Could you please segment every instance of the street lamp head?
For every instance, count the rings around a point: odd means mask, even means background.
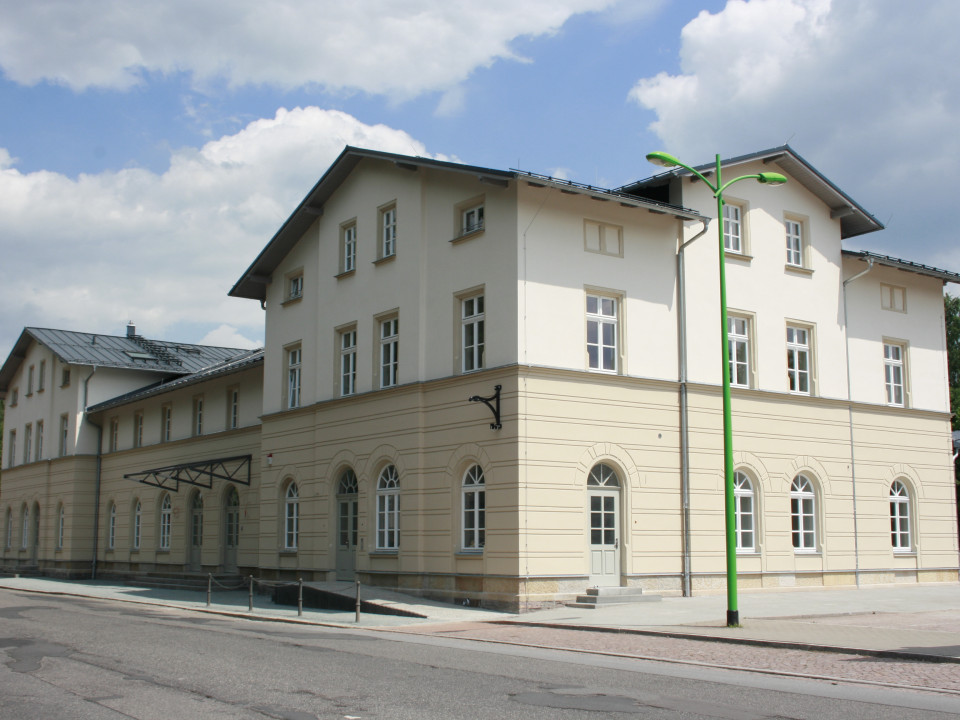
[[[769,184],[773,186],[777,186],[785,184],[787,182],[787,178],[783,174],[772,172],[766,172],[758,174],[757,178],[758,182],[762,184]]]
[[[665,152],[659,151],[654,151],[646,155],[646,159],[653,164],[662,167],[676,167],[681,164],[679,160],[673,156]]]

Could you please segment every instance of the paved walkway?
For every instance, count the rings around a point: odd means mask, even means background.
[[[362,587],[362,600],[420,615],[416,617],[362,613],[358,624],[354,612],[308,609],[300,617],[296,607],[274,605],[268,596],[254,594],[251,612],[248,591],[215,591],[208,607],[205,592],[127,587],[98,581],[68,581],[31,577],[0,577],[0,589],[109,599],[265,620],[351,627],[427,630],[434,626],[478,623],[572,630],[587,630],[657,636],[714,639],[732,642],[801,649],[827,649],[844,652],[960,664],[960,584],[884,586],[855,589],[772,591],[740,594],[741,628],[725,628],[726,596],[704,596],[689,598],[665,598],[660,602],[581,609],[565,607],[517,615],[434,602],[374,587]],[[316,587],[353,596],[353,583],[308,583]]]

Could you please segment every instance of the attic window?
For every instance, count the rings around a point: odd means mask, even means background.
[[[156,359],[154,356],[148,353],[129,351],[124,351],[131,359],[138,360],[150,360],[155,361]]]

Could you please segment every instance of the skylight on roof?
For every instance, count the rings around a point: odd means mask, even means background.
[[[124,351],[131,359],[138,360],[157,360],[154,356],[148,353],[139,352],[131,351]]]

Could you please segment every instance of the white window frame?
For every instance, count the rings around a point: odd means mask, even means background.
[[[616,257],[623,257],[623,227],[598,221],[584,219],[584,251]]]
[[[119,418],[114,417],[110,419],[109,434],[109,446],[108,448],[109,452],[115,452],[119,450]]]
[[[460,299],[461,314],[461,371],[465,373],[477,371],[485,368],[485,297],[483,293],[472,295]]]
[[[8,507],[6,513],[5,520],[6,520],[5,543],[5,549],[9,550],[12,546],[13,528],[14,521],[13,518],[12,509]]]
[[[69,448],[69,416],[63,413],[60,417],[59,450],[59,456],[63,457],[67,455]]]
[[[399,529],[400,517],[399,513],[400,483],[399,475],[395,466],[391,464],[384,467],[379,474],[376,495],[377,510],[376,515],[376,541],[375,546],[377,550],[396,552],[399,548]]]
[[[169,493],[165,493],[161,500],[159,519],[159,549],[162,551],[169,551],[171,542],[172,508],[172,501]]]
[[[752,318],[748,316],[734,313],[728,313],[727,324],[727,336],[729,360],[730,386],[734,387],[749,388],[753,386],[753,369],[754,365],[752,356],[753,348],[752,338],[753,334],[753,325]]]
[[[800,268],[804,267],[804,225],[801,221],[787,217],[784,221],[786,246],[786,265],[791,267]]]
[[[304,282],[304,276],[302,271],[288,277],[287,286],[288,291],[287,296],[287,300],[295,300],[303,298]]]
[[[33,448],[33,428],[31,423],[26,423],[24,430],[24,448],[23,463],[27,465],[31,460]]]
[[[204,411],[204,399],[203,395],[198,395],[193,398],[193,412],[192,425],[193,435],[197,437],[201,436],[203,433]]]
[[[27,397],[32,396],[34,389],[35,366],[31,365],[28,371]]]
[[[133,550],[139,550],[141,545],[142,523],[142,508],[141,503],[138,499],[134,504],[133,519],[133,523],[131,545]]]
[[[36,426],[36,438],[35,461],[41,461],[43,458],[43,444],[44,424],[44,420],[37,420],[35,424]]]
[[[601,373],[616,374],[620,372],[620,333],[621,297],[594,292],[587,292],[586,297],[586,345],[587,367],[589,371]]]
[[[45,387],[46,360],[40,360],[39,367],[37,392],[42,392]]]
[[[462,208],[460,212],[460,236],[464,236],[483,231],[485,228],[485,203],[482,201]]]
[[[116,537],[117,515],[115,503],[111,503],[108,518],[108,536],[107,549],[111,551],[115,550],[116,542]]]
[[[27,505],[24,504],[22,514],[21,541],[21,549],[26,550],[29,545],[29,509]]]
[[[887,406],[906,407],[907,403],[907,344],[894,341],[883,340],[884,366],[884,377],[885,399]]]
[[[462,511],[461,548],[465,551],[481,552],[485,545],[485,479],[483,471],[480,465],[474,464],[465,471],[462,481],[461,504]]]
[[[379,320],[379,388],[395,387],[398,383],[398,377],[399,366],[398,362],[399,336],[398,315]]]
[[[901,313],[907,313],[907,304],[906,287],[898,286],[880,283],[881,295],[881,305],[882,309]]]
[[[287,348],[285,352],[287,361],[287,390],[286,397],[288,410],[301,407],[302,355],[302,347],[298,345],[293,347]]]
[[[379,222],[380,235],[380,239],[378,251],[380,260],[392,257],[396,255],[397,247],[397,212],[396,203],[392,203],[379,209],[379,213],[380,223]]]
[[[133,444],[134,448],[139,448],[143,446],[144,415],[142,411],[139,411],[134,414]]]
[[[795,553],[813,553],[817,551],[817,503],[816,490],[811,480],[803,474],[799,474],[793,479],[790,492],[791,512],[791,527],[792,545]]]
[[[891,543],[894,552],[908,553],[913,551],[912,538],[912,516],[910,504],[910,495],[907,487],[901,480],[897,480],[892,483],[889,493],[891,530]]]
[[[172,437],[172,405],[163,405],[161,408],[161,442],[169,442]]]
[[[232,430],[239,428],[240,415],[239,400],[239,389],[236,385],[227,389],[228,410],[227,427]]]
[[[357,332],[356,325],[339,331],[340,365],[339,381],[340,397],[346,397],[356,394],[357,360]]]
[[[16,430],[10,430],[8,435],[9,439],[8,455],[7,468],[13,467],[16,463],[16,445],[17,441]]]
[[[341,269],[341,273],[348,273],[356,271],[357,249],[357,225],[355,220],[341,225],[341,252],[342,256]]]
[[[735,522],[736,532],[736,547],[738,552],[747,553],[757,553],[757,509],[756,494],[753,482],[747,474],[741,471],[736,471],[734,477]]]
[[[57,549],[63,549],[65,536],[65,510],[63,504],[61,503],[58,509],[57,540]]]
[[[723,207],[723,227],[724,247],[726,252],[741,255],[746,254],[745,229],[744,219],[745,208],[742,204],[731,201],[725,201]]]
[[[788,387],[790,393],[802,395],[813,395],[813,370],[812,331],[811,327],[794,324],[788,324],[786,328],[786,346],[787,356],[786,360]],[[805,365],[805,369],[801,366]]]
[[[294,551],[298,549],[299,541],[300,509],[299,504],[300,495],[298,486],[296,482],[290,482],[286,489],[284,496],[284,549],[288,551]]]

